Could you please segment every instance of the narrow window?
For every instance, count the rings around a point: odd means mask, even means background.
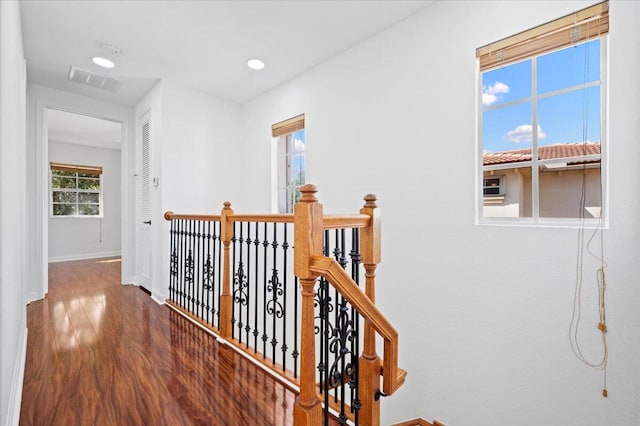
[[[87,216],[102,217],[103,211],[102,198],[102,167],[55,163],[51,162],[50,167],[50,217],[83,217]]]
[[[277,200],[278,210],[281,213],[292,213],[294,204],[299,201],[300,195],[299,188],[305,184],[305,143],[304,114],[303,114],[276,124],[272,125],[272,135],[275,139],[276,147]]]
[[[482,192],[479,217],[483,220],[523,220],[534,223],[572,219],[601,219],[603,210],[605,123],[605,104],[606,36],[608,32],[608,3],[604,2],[559,19],[478,49],[480,73],[479,128],[481,184]]]

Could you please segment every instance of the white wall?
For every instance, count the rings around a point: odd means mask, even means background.
[[[59,261],[77,259],[83,259],[121,255],[121,169],[120,165],[121,155],[120,150],[86,146],[49,140],[49,161],[84,165],[99,166],[103,168],[102,180],[103,202],[103,218],[83,218],[49,217],[49,261]]]
[[[134,136],[133,109],[79,95],[32,84],[28,84],[27,104],[27,179],[29,238],[29,256],[30,264],[28,281],[29,285],[28,301],[43,298],[48,288],[48,189],[48,150],[46,109],[51,108],[116,121],[122,123],[121,154],[121,230],[122,282],[128,283],[133,281],[135,261],[134,235],[129,228],[133,226],[134,198],[133,167],[129,159],[132,155]]]
[[[252,210],[269,211],[270,124],[302,112],[306,114],[307,177],[319,188],[318,196],[328,212],[357,212],[366,193],[377,193],[383,214],[383,262],[378,270],[377,302],[400,331],[400,366],[408,370],[407,384],[392,397],[383,400],[383,425],[415,417],[435,418],[454,426],[511,425],[594,425],[627,426],[639,424],[640,376],[640,290],[636,282],[640,271],[640,225],[636,217],[640,207],[640,148],[639,37],[640,3],[611,0],[609,121],[610,161],[610,227],[604,235],[608,290],[607,307],[609,353],[608,398],[601,397],[602,374],[581,364],[571,352],[568,336],[572,307],[578,232],[572,228],[475,226],[476,190],[476,48],[595,3],[581,1],[441,2],[243,106],[243,171],[243,203]],[[594,296],[595,261],[586,261],[582,351],[594,360],[601,353]]]
[[[0,6],[0,425],[17,425],[19,416],[26,347],[26,306],[25,294],[27,279],[27,229],[25,213],[27,209],[25,175],[26,177],[26,138],[25,134],[26,110],[26,77],[19,7],[16,1],[1,1]]]
[[[219,100],[203,93],[179,85],[169,80],[162,80],[136,108],[136,117],[151,110],[152,164],[153,176],[158,177],[160,185],[152,191],[153,224],[160,224],[153,227],[152,244],[152,296],[160,302],[168,298],[169,223],[163,219],[163,212],[213,214],[219,214],[225,200],[233,201],[240,191],[240,179],[243,173],[240,146],[240,106],[234,103]]]

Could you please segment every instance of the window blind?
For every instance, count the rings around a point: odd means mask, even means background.
[[[291,133],[300,130],[304,129],[305,125],[305,114],[299,115],[278,123],[272,125],[272,136],[277,137]]]
[[[528,30],[476,49],[476,57],[479,58],[481,71],[509,64],[544,52],[558,49],[607,34],[609,27],[609,2],[605,1]]]
[[[77,173],[87,174],[99,176],[103,173],[102,167],[98,166],[90,166],[69,164],[50,162],[50,169],[53,170],[64,171],[68,172]]]

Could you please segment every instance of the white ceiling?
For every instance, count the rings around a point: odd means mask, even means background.
[[[125,105],[135,105],[160,77],[207,92],[218,98],[243,103],[277,86],[434,3],[430,0],[319,1],[315,0],[280,1],[153,1],[77,0],[65,1],[43,0],[21,0],[23,34],[29,82],[85,95]],[[66,80],[71,65],[123,81],[120,89],[113,93]],[[112,57],[117,66],[112,70],[103,70],[89,60],[96,55]],[[246,60],[257,56],[266,62],[266,68],[260,72],[247,69]],[[118,46],[122,51],[115,57],[102,46],[106,42]]]
[[[121,124],[119,123],[87,116],[53,109],[47,109],[48,137],[49,141],[54,141],[98,147],[113,149],[121,149]]]

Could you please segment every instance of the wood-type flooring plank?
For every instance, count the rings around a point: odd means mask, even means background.
[[[231,349],[220,345],[213,337],[171,309],[157,304],[137,286],[120,284],[120,262],[118,258],[54,263],[49,266],[49,293],[45,299],[33,302],[27,307],[28,339],[20,425],[230,425],[291,425],[295,394]]]

